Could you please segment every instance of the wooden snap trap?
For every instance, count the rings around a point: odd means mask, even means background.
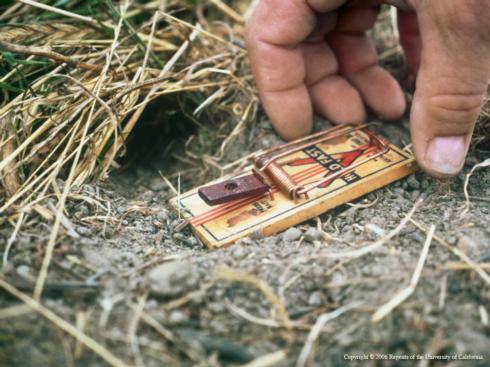
[[[210,248],[220,248],[231,244],[240,238],[257,231],[265,236],[270,235],[317,216],[332,208],[350,201],[408,175],[416,169],[413,154],[400,149],[369,130],[369,123],[360,126],[342,125],[275,147],[257,152],[252,159],[253,165],[241,172],[224,177],[172,199],[171,206],[181,214],[191,226],[196,235]]]

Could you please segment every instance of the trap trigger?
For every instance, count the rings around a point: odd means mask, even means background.
[[[252,197],[262,195],[270,191],[270,187],[264,183],[254,174],[250,174],[243,176],[230,179],[211,185],[199,188],[198,193],[199,197],[211,206],[228,202],[248,197]]]

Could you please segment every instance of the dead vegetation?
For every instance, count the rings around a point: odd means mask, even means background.
[[[182,1],[129,3],[121,5],[107,1],[90,3],[88,7],[77,8],[77,2],[68,2],[62,9],[34,1],[21,1],[4,10],[0,20],[6,23],[1,30],[1,42],[3,75],[0,80],[4,95],[0,116],[3,132],[0,145],[2,149],[2,213],[11,209],[29,211],[34,203],[43,203],[50,194],[62,197],[61,193],[88,181],[105,177],[118,156],[124,155],[125,142],[148,103],[161,96],[177,96],[182,106],[197,119],[205,117],[210,123],[236,125],[238,130],[254,114],[256,101],[252,81],[246,66],[246,53],[242,43],[243,21],[230,7],[219,1],[193,6]],[[59,177],[65,181],[64,189],[60,188]]]

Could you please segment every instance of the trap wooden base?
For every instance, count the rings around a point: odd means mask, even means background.
[[[193,231],[208,247],[213,249],[230,245],[240,238],[257,231],[265,236],[274,234],[319,215],[332,208],[353,200],[406,176],[415,171],[416,166],[412,155],[387,142],[389,150],[381,156],[369,161],[340,177],[326,182],[309,192],[309,197],[293,201],[280,192],[277,187],[272,187],[273,199],[267,194],[237,200],[219,205],[209,206],[200,197],[195,189],[171,200],[171,206],[180,212],[183,217],[188,219]],[[325,177],[353,164],[369,155],[372,150],[369,135],[362,129],[324,143],[310,146],[280,159],[279,162],[286,172],[298,182],[306,185],[316,182],[324,181]],[[236,175],[223,177],[213,182],[219,182],[223,180],[250,174],[250,170]]]

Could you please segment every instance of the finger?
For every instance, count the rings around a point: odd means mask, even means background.
[[[416,77],[420,63],[421,43],[420,34],[418,26],[417,16],[414,12],[398,11],[398,25],[400,37],[400,43],[404,51],[406,58],[408,67],[411,74]]]
[[[309,91],[315,111],[319,112],[332,122],[336,124],[357,124],[364,123],[366,119],[366,114],[363,101],[358,91],[344,78],[338,75],[328,75],[318,81],[309,87]]]
[[[261,1],[247,24],[246,31],[246,41],[252,69],[262,103],[269,117],[280,136],[288,140],[307,134],[311,130],[312,118],[312,107],[304,81],[306,75],[302,52],[298,44],[310,34],[315,26],[316,19],[313,10],[303,1],[289,1],[273,0],[269,1]]]
[[[455,1],[438,1],[434,0],[418,6],[417,10],[422,40],[422,52],[421,61],[411,115],[411,128],[413,148],[420,166],[434,176],[443,177],[455,175],[462,168],[476,120],[480,112],[490,77],[490,42],[487,21],[490,11],[489,3],[473,2],[474,8],[467,8],[462,12],[459,7],[462,3]]]
[[[310,99],[304,82],[306,75],[304,60],[300,46],[296,46],[288,48],[260,42],[253,45],[249,42],[249,50],[252,70],[256,81],[262,103],[272,123],[280,136],[287,140],[296,138],[308,134],[311,129],[313,112]]]
[[[336,24],[332,23],[330,29],[326,29],[322,25],[323,34],[315,33],[317,42],[307,42],[302,45],[304,59],[305,63],[306,75],[305,81],[308,88],[313,105],[315,111],[323,115],[332,122],[337,124],[342,123],[362,123],[365,119],[365,112],[362,100],[358,92],[343,78],[338,75],[338,65],[337,60],[332,50],[327,44],[324,39],[326,34]]]
[[[372,28],[377,20],[378,12],[376,8],[370,7],[372,8],[352,8],[343,10],[338,17],[336,27],[335,25],[335,30],[339,32],[359,32],[366,31]]]
[[[374,45],[364,32],[336,32],[328,37],[328,41],[337,56],[341,74],[345,76],[351,84],[355,86],[368,106],[372,108],[380,117],[389,120],[398,118],[402,116],[406,108],[406,103],[402,90],[394,78],[378,65],[378,61]]]
[[[312,122],[312,104],[305,83],[306,74],[303,56],[299,44],[308,37],[315,28],[316,22],[315,10],[324,11],[339,5],[343,1],[335,0],[310,1],[302,0],[262,0],[258,5],[254,13],[246,24],[246,39],[252,69],[264,107],[279,135],[286,139],[292,139],[310,133]]]
[[[313,85],[322,79],[328,76],[333,75],[338,73],[338,65],[337,60],[331,48],[327,45],[325,41],[321,40],[322,41],[306,43],[301,46],[303,54],[306,74],[305,78],[305,82],[307,86]]]
[[[315,28],[305,40],[306,43],[319,42],[324,42],[325,36],[327,34],[336,26],[337,22],[337,12],[330,12],[328,13],[317,14],[317,22]]]

